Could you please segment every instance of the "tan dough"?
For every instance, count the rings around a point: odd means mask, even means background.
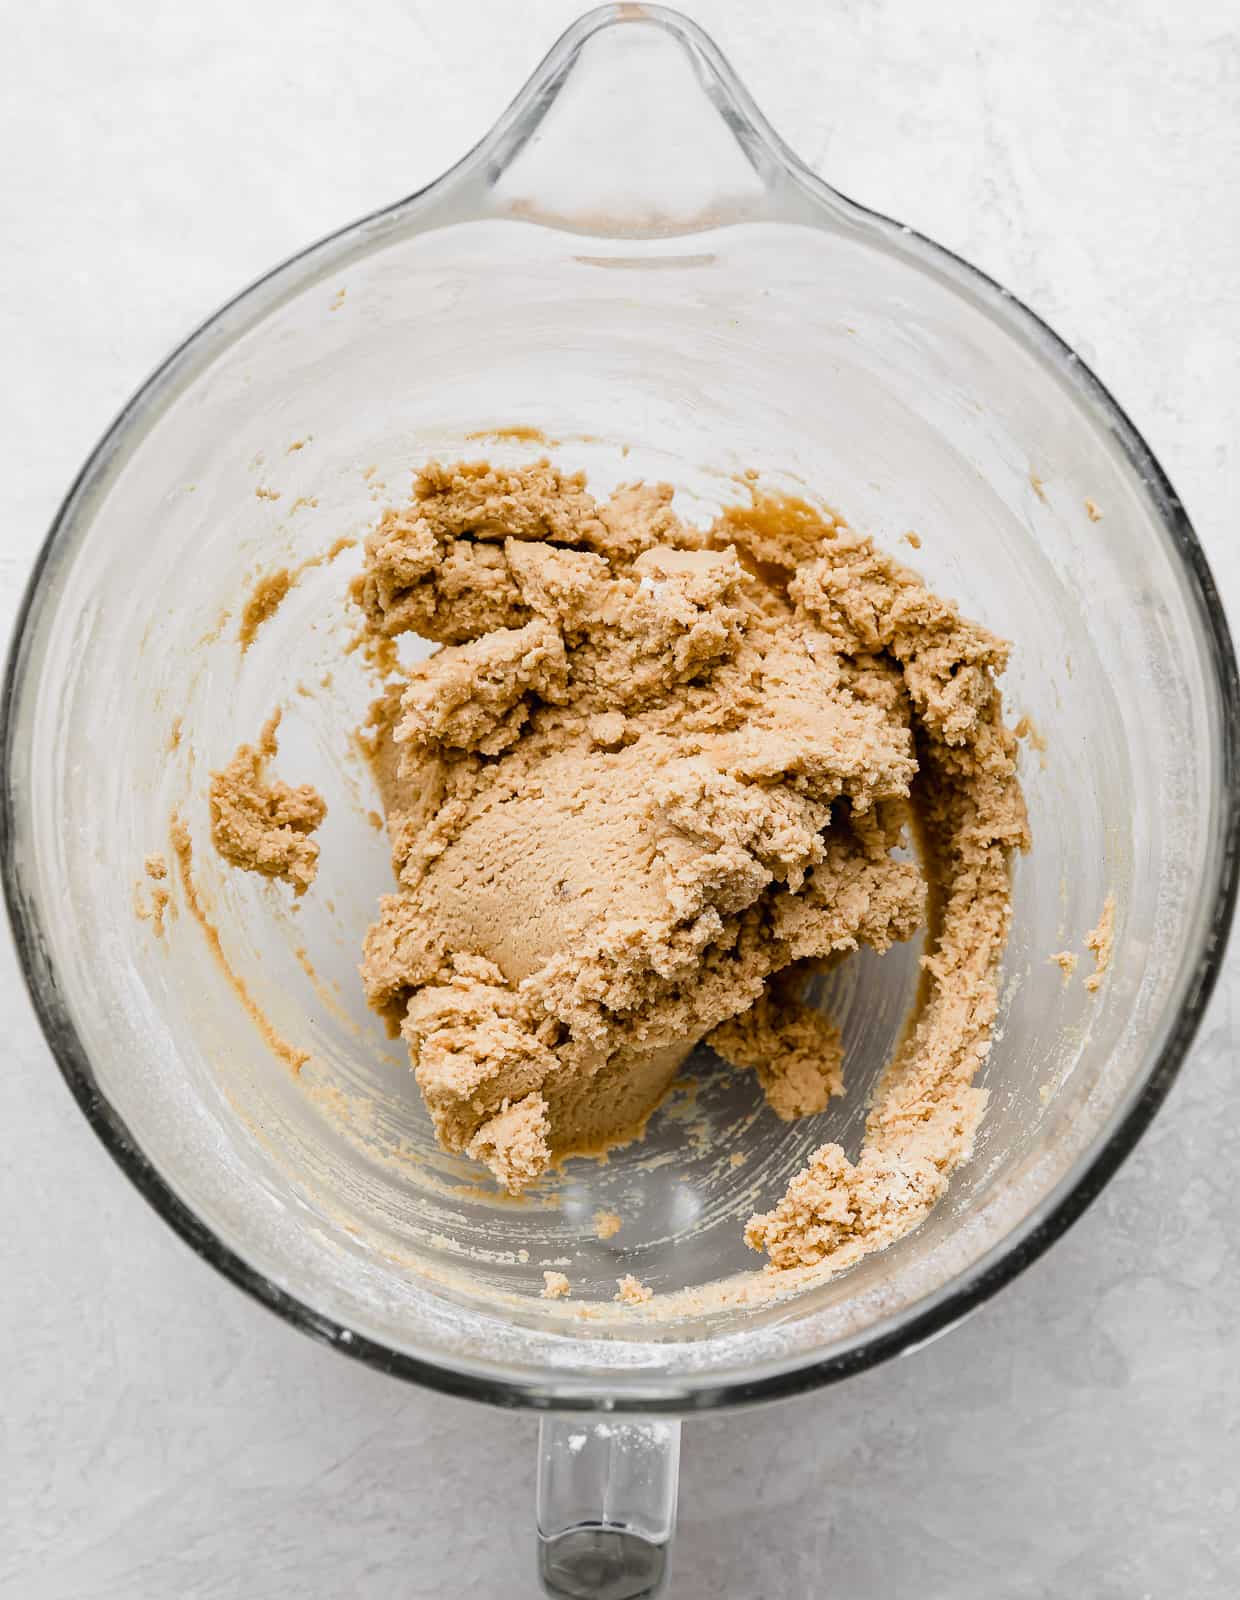
[[[604,503],[547,462],[510,472],[479,463],[424,468],[407,507],[386,512],[369,539],[356,594],[373,638],[414,631],[443,645],[430,659],[398,673],[373,713],[370,732],[398,880],[367,937],[362,971],[371,1003],[398,1021],[441,1142],[484,1161],[516,1193],[559,1155],[602,1147],[638,1133],[691,1047],[711,1031],[724,1057],[757,1070],[774,1110],[787,1118],[820,1110],[843,1087],[836,1030],[771,979],[868,945],[881,952],[923,925],[928,885],[919,863],[892,853],[909,842],[913,792],[945,910],[922,1020],[889,1070],[869,1123],[870,1152],[855,1166],[826,1146],[780,1209],[751,1221],[748,1238],[780,1265],[820,1259],[918,1220],[968,1146],[985,1098],[970,1082],[988,1046],[995,1008],[994,970],[1009,921],[1007,851],[1028,841],[1011,734],[1002,726],[994,680],[1007,648],[861,537],[804,501],[756,497],[703,532],[679,521],[667,486],[629,485]]]
[[[266,721],[256,745],[241,745],[226,767],[212,775],[209,794],[212,839],[216,849],[231,865],[290,883],[297,895],[304,893],[316,875],[320,845],[311,836],[326,816],[326,804],[312,785],[291,786],[267,774],[267,763],[278,753],[277,734],[281,714],[278,710]]]
[[[708,1036],[709,1045],[731,1065],[756,1071],[769,1105],[781,1119],[789,1121],[825,1110],[831,1096],[844,1093],[842,1046],[839,1030],[820,1011],[801,1003],[796,991],[801,987],[801,973],[791,967],[771,981],[765,994],[747,1011],[721,1025]],[[796,980],[790,984],[785,981],[789,974]]]
[[[654,1291],[631,1274],[627,1274],[617,1280],[617,1292],[614,1298],[617,1302],[632,1306],[639,1305],[651,1299]]]

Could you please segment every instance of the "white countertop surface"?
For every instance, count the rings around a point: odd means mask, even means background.
[[[814,1397],[688,1427],[684,1455],[675,1600],[1032,1600],[1036,1596],[1191,1600],[1240,1594],[1240,1204],[1233,1105],[1240,965],[1235,946],[1196,1047],[1153,1130],[1086,1217],[1023,1277],[943,1341]],[[5,933],[0,951],[0,1209],[0,1595],[6,1600],[306,1600],[532,1596],[533,1422],[406,1388],[316,1345],[243,1297],[189,1252],[120,1176],[69,1098],[35,1024]],[[218,1],[195,7],[138,0],[114,7],[6,2],[0,58],[0,198],[6,223],[0,315],[0,629],[7,633],[24,578],[63,490],[119,404],[190,327],[256,274],[316,237],[423,184],[475,142],[579,6],[577,0]],[[1153,446],[1193,517],[1235,619],[1240,617],[1240,136],[1240,32],[1234,0],[1041,0],[1037,5],[925,0],[699,0],[692,5],[787,140],[840,189],[944,242],[1026,299],[1094,366]]]

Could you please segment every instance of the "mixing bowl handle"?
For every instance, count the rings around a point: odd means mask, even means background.
[[[670,1548],[675,1526],[679,1472],[680,1422],[657,1419],[546,1417],[540,1423],[537,1519],[540,1579],[545,1593],[559,1600],[643,1600],[661,1593],[668,1572]]]

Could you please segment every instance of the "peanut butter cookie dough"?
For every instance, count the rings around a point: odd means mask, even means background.
[[[319,844],[312,836],[324,819],[327,805],[310,784],[292,786],[268,774],[268,764],[278,753],[277,732],[281,718],[278,710],[263,726],[256,745],[242,744],[226,767],[212,774],[209,796],[212,837],[217,852],[233,866],[289,883],[297,896],[303,894],[313,880],[318,868]]]
[[[772,1212],[751,1219],[746,1237],[778,1267],[847,1262],[920,1221],[969,1147],[986,1095],[971,1081],[988,1050],[997,1001],[995,976],[1010,917],[1007,853],[1029,843],[1011,733],[1003,726],[995,681],[1008,647],[843,523],[800,500],[759,498],[701,530],[679,520],[669,486],[632,485],[596,502],[583,481],[544,462],[511,472],[482,463],[428,466],[416,476],[409,505],[386,512],[369,537],[355,595],[375,640],[413,632],[443,648],[393,677],[367,729],[387,815],[396,882],[366,940],[362,972],[370,1002],[399,1026],[441,1143],[484,1162],[512,1193],[531,1184],[556,1156],[605,1147],[638,1134],[693,1045],[708,1035],[732,1065],[756,1072],[773,1109],[785,1119],[819,1112],[844,1085],[838,1032],[797,998],[805,974],[865,944],[881,952],[923,926],[931,883],[942,906],[923,1010],[879,1088],[859,1161],[824,1145]],[[915,806],[923,859],[908,858]]]

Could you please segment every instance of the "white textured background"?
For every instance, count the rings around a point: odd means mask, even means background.
[[[1086,1218],[1023,1278],[943,1342],[817,1396],[687,1430],[676,1600],[1033,1600],[1191,1600],[1240,1594],[1240,1201],[1234,1107],[1240,962],[1235,953],[1190,1062],[1151,1134]],[[0,1587],[4,1600],[359,1600],[531,1596],[532,1422],[406,1389],[316,1346],[245,1299],[189,1254],[121,1178],[70,1101],[36,1028],[4,936],[0,954]],[[578,7],[577,0],[213,0],[205,5],[129,0],[119,6],[5,0],[0,6],[0,627],[7,632],[23,578],[66,484],[121,401],[187,329],[253,276],[315,237],[428,181],[477,139]],[[1040,311],[1100,372],[1150,441],[1194,517],[1233,612],[1240,619],[1240,211],[1240,9],[1235,0],[698,0],[691,4],[789,142],[843,191],[928,233],[986,269]]]

